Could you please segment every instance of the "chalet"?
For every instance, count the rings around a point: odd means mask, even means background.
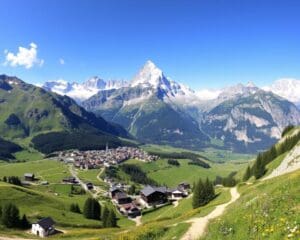
[[[186,191],[191,189],[190,184],[185,182],[183,182],[179,184],[178,187],[178,188]]]
[[[117,204],[121,205],[123,204],[127,204],[132,202],[132,198],[128,196],[125,192],[119,192],[115,194],[114,199],[115,200]]]
[[[86,183],[86,189],[88,190],[92,190],[94,187],[92,183],[91,182],[87,182],[89,183]]]
[[[25,181],[34,181],[35,179],[35,175],[32,173],[25,173],[24,176]]]
[[[63,181],[65,183],[69,183],[74,184],[78,183],[78,182],[75,177],[71,176],[69,177],[63,178],[62,182]]]
[[[110,195],[112,199],[114,199],[116,194],[118,193],[122,193],[124,191],[119,188],[115,187],[114,187],[110,189]]]
[[[56,231],[54,227],[55,222],[49,217],[45,218],[44,218],[33,224],[32,225],[32,231],[31,229],[32,234],[34,234],[40,237],[46,237],[50,235],[55,233]]]
[[[141,213],[140,209],[135,206],[132,206],[127,212],[128,217],[133,218],[138,217],[136,216],[141,216]]]
[[[149,205],[153,205],[162,204],[166,202],[167,202],[167,188],[165,187],[159,187],[147,186],[143,189],[142,189],[140,193],[141,199]]]
[[[174,188],[176,189],[168,189],[168,198],[171,200],[178,200],[186,196],[187,196],[185,191],[184,191],[179,188]]]

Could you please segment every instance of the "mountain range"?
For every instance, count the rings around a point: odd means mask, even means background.
[[[56,150],[67,148],[98,148],[105,147],[106,142],[111,142],[112,145],[121,145],[122,141],[117,137],[130,137],[125,129],[118,125],[110,123],[79,106],[74,100],[66,96],[62,96],[24,82],[16,77],[11,77],[4,75],[0,75],[0,136],[11,141],[18,142],[22,139],[28,139],[33,146],[43,152],[50,152]]]
[[[166,77],[162,71],[149,60],[141,69],[127,86],[108,90],[100,90],[97,94],[82,102],[83,107],[110,121],[120,124],[139,140],[149,143],[169,144],[193,149],[197,149],[207,146],[211,146],[229,149],[239,152],[255,152],[265,149],[280,138],[281,132],[287,125],[296,125],[300,123],[300,112],[293,103],[271,92],[259,88],[252,83],[246,85],[240,84],[222,90],[216,98],[205,100],[195,91]]]
[[[279,139],[282,131],[288,125],[300,125],[300,112],[295,104],[275,93],[283,94],[284,82],[276,82],[268,88],[260,88],[251,83],[245,85],[241,84],[218,90],[213,93],[200,91],[196,92],[184,85],[176,82],[167,77],[153,62],[147,61],[131,81],[118,81],[114,80],[106,81],[98,77],[94,77],[82,83],[69,83],[63,80],[46,82],[42,87],[43,89],[25,83],[19,79],[2,76],[2,89],[1,104],[3,123],[0,127],[6,139],[43,135],[47,132],[84,131],[94,131],[116,136],[134,137],[141,142],[171,145],[196,150],[206,147],[214,147],[232,150],[238,152],[257,152],[267,148]],[[293,91],[297,91],[297,80],[289,80],[290,86],[295,86]],[[296,95],[290,92],[289,96],[294,102],[298,101]],[[15,107],[9,111],[5,105],[5,101]],[[31,101],[38,98],[36,102]]]

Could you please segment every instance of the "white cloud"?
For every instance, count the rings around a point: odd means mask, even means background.
[[[59,62],[62,66],[63,65],[65,64],[65,60],[61,58],[60,57]]]
[[[220,90],[212,90],[206,89],[202,89],[196,92],[196,93],[199,98],[203,100],[209,100],[216,99],[222,91]]]
[[[29,48],[25,48],[20,46],[17,53],[15,54],[7,50],[3,51],[6,56],[6,61],[5,59],[4,65],[8,65],[14,67],[19,66],[23,66],[27,69],[31,68],[35,65],[41,66],[44,64],[44,60],[37,57],[37,45],[34,43],[30,43]]]

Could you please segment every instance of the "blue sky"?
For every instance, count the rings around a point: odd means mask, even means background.
[[[74,1],[68,0],[1,0],[0,5],[1,12],[0,23],[0,73],[16,75],[26,81],[34,83],[61,78],[71,81],[82,81],[91,76],[98,75],[105,79],[131,79],[146,60],[151,59],[169,76],[176,81],[184,83],[195,89],[204,88],[217,88],[240,82],[254,81],[257,85],[266,85],[279,78],[287,77],[300,78],[300,1],[296,0],[196,0],[78,0]],[[36,43],[36,59],[32,66],[21,64],[12,67],[13,56],[7,63],[6,56],[9,52],[16,54],[20,46],[30,49],[30,43]],[[60,63],[60,59],[64,60],[65,64]]]

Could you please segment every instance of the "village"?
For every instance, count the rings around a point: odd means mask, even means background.
[[[59,152],[53,160],[63,162],[68,165],[70,175],[61,179],[61,184],[69,184],[75,186],[80,186],[85,192],[90,194],[94,198],[98,199],[99,196],[105,197],[114,205],[116,210],[121,214],[137,223],[141,221],[141,218],[144,213],[173,203],[175,207],[179,200],[188,196],[191,190],[190,184],[183,182],[174,188],[169,188],[165,186],[143,185],[136,185],[122,182],[116,179],[113,179],[106,176],[99,177],[98,180],[106,184],[106,188],[95,185],[93,183],[84,181],[78,176],[78,171],[89,171],[93,169],[99,169],[99,175],[106,169],[130,159],[136,159],[147,162],[158,160],[157,156],[151,155],[141,149],[129,147],[120,147],[115,149],[109,149],[97,151],[77,151],[79,150]],[[51,235],[56,232],[54,225],[56,221],[48,217],[33,224],[31,232],[36,235],[41,236],[46,236]],[[51,183],[45,181],[40,181],[35,175],[35,173],[24,173],[22,181],[22,185],[47,185]],[[131,190],[134,185],[134,191]]]
[[[73,150],[63,151],[56,153],[57,159],[66,163],[72,163],[76,168],[87,169],[94,169],[102,167],[108,167],[119,164],[129,159],[137,159],[141,161],[149,162],[157,160],[158,158],[157,156],[148,154],[147,152],[139,148],[131,147],[121,147],[109,149],[107,145],[105,150],[95,150],[85,151]]]

